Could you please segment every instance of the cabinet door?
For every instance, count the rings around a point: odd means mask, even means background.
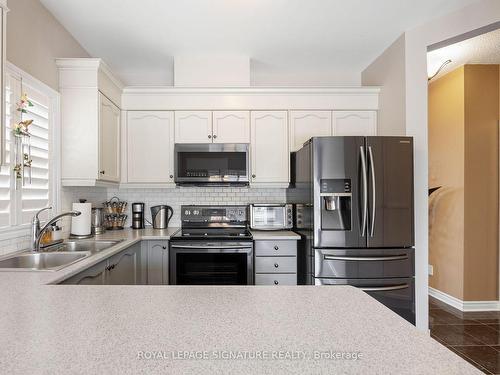
[[[290,152],[298,151],[307,140],[314,136],[328,136],[332,135],[332,120],[331,111],[290,111]]]
[[[212,115],[211,111],[175,111],[175,143],[212,143]]]
[[[103,285],[105,282],[105,277],[107,264],[107,260],[97,264],[86,270],[81,272],[74,276],[64,281],[60,284],[81,285]]]
[[[120,119],[120,111],[110,100],[100,93],[99,98],[100,103],[99,110],[99,180],[118,182],[120,178]]]
[[[249,111],[215,111],[213,114],[213,143],[250,143],[250,115]]]
[[[137,244],[113,256],[109,260],[108,271],[105,278],[105,285],[136,285],[140,279],[140,244]]]
[[[333,111],[333,135],[338,136],[375,136],[377,133],[377,115],[376,111]]]
[[[168,241],[148,241],[148,285],[168,285]]]
[[[288,134],[287,111],[253,111],[251,114],[251,154],[252,166],[251,170],[252,176],[251,183],[289,183],[289,159]]]
[[[173,182],[173,158],[174,136],[174,116],[172,111],[129,111],[127,115],[127,181],[133,183],[166,183]]]

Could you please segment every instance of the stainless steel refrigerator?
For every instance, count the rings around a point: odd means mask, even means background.
[[[409,137],[335,137],[313,137],[298,151],[292,154],[292,181],[287,193],[288,203],[294,203],[295,213],[295,230],[301,234],[298,268],[299,282],[303,284],[322,285],[352,285],[360,288],[414,324],[415,319],[414,253],[413,140]]]

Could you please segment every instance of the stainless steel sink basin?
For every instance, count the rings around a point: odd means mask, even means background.
[[[76,262],[89,256],[91,252],[85,252],[29,252],[23,253],[1,260],[0,261],[0,270],[39,270],[56,271]]]
[[[122,241],[100,240],[70,240],[66,241],[56,248],[54,251],[61,252],[81,252],[83,251],[92,253],[96,253],[111,247]]]

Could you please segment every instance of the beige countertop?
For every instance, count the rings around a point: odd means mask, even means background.
[[[255,230],[251,230],[252,235],[254,240],[299,240],[300,236],[294,232],[286,230],[274,231]]]
[[[99,238],[125,240],[113,247],[57,272],[0,272],[0,361],[3,373],[13,374],[40,373],[60,374],[73,373],[91,374],[160,373],[229,373],[234,374],[279,373],[414,374],[480,374],[478,370],[361,291],[350,286],[300,286],[296,287],[238,286],[120,286],[46,285],[69,276],[143,239],[169,239],[176,228],[159,232],[154,230],[109,232]],[[330,351],[337,353],[345,359],[332,359]],[[360,359],[353,360],[350,353],[360,353]]]

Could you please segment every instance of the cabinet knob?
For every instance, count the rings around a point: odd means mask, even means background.
[[[277,268],[279,267],[279,264],[278,263],[274,263],[274,267]]]
[[[213,137],[210,135],[208,135],[208,138],[211,139]]]
[[[252,174],[252,178],[256,178],[256,175],[254,174]]]
[[[279,284],[278,280],[274,280],[274,284],[277,285]]]
[[[276,251],[280,249],[279,248],[276,244],[274,247],[274,248]]]
[[[162,246],[162,249],[165,250],[168,248],[166,246]]]
[[[173,175],[168,176],[171,178],[173,178]]]
[[[216,139],[217,137],[217,135],[213,135],[213,138]]]
[[[101,170],[99,173],[104,175],[105,174],[105,170]]]

